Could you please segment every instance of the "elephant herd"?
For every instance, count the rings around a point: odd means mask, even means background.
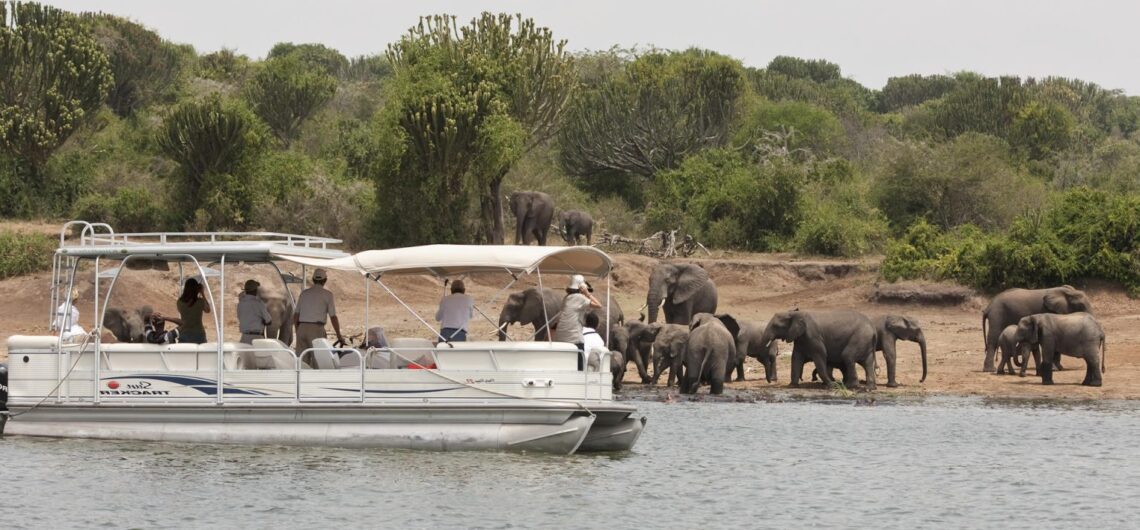
[[[547,193],[532,191],[517,191],[508,196],[508,207],[516,220],[515,244],[528,245],[533,241],[542,246],[546,245],[547,236],[554,218],[555,209],[553,200]],[[556,229],[567,244],[576,245],[584,238],[586,245],[590,245],[593,231],[593,219],[588,213],[577,210],[569,210],[559,213]]]
[[[854,388],[861,382],[856,367],[862,367],[866,390],[876,389],[877,353],[882,351],[888,387],[899,387],[896,370],[898,340],[913,342],[919,346],[922,368],[921,383],[927,378],[927,340],[917,319],[900,315],[884,315],[871,318],[852,310],[812,311],[795,309],[774,314],[768,321],[746,321],[718,311],[716,284],[706,270],[696,264],[661,263],[651,272],[646,300],[648,318],[627,321],[615,303],[609,310],[610,319],[598,332],[609,337],[615,391],[621,389],[627,365],[632,361],[642,383],[656,385],[667,372],[666,387],[677,383],[682,393],[694,393],[705,383],[713,394],[721,394],[727,381],[743,381],[745,357],[752,357],[762,364],[767,382],[777,382],[776,363],[779,340],[792,344],[790,384],[799,386],[806,363],[814,364],[814,375],[827,384],[834,383],[832,371],[838,369],[847,388]],[[1088,295],[1070,286],[1037,290],[1012,289],[997,295],[983,312],[983,330],[986,352],[984,370],[1000,374],[1017,364],[1024,375],[1030,352],[1038,360],[1038,373],[1044,384],[1052,384],[1052,374],[1061,354],[1084,358],[1088,369],[1082,385],[1100,386],[1104,369],[1104,333],[1092,314]],[[541,298],[536,288],[511,295],[499,316],[500,338],[505,340],[505,327],[515,323],[530,324],[541,339],[546,338],[546,325],[560,310],[561,297],[548,289]],[[996,350],[1002,351],[1001,364],[994,370]],[[607,322],[602,309],[597,309],[600,322]],[[656,322],[661,309],[665,321]]]

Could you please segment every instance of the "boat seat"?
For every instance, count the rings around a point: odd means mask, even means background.
[[[391,351],[386,349],[372,348],[366,353],[366,368],[371,369],[388,369],[392,368],[391,363],[392,356]]]
[[[339,369],[339,359],[333,354],[331,343],[325,338],[318,338],[313,340],[310,352],[313,358],[316,368],[322,370],[335,369]]]
[[[434,346],[430,340],[422,338],[399,337],[388,340],[391,353],[389,368],[405,368],[412,362],[425,367],[433,363],[432,353]]]
[[[252,346],[256,351],[242,353],[244,360],[244,369],[293,369],[295,365],[295,358],[290,347],[278,339],[264,338],[252,340]]]

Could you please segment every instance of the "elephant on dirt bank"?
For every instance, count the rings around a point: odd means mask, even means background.
[[[654,268],[649,280],[649,288],[646,300],[649,324],[656,322],[659,307],[664,294],[664,314],[666,323],[688,325],[693,315],[700,313],[715,313],[717,306],[717,288],[706,270],[695,264],[660,263]]]
[[[689,337],[684,360],[684,374],[681,380],[681,393],[695,394],[701,383],[707,381],[710,385],[710,393],[714,395],[722,394],[725,381],[731,377],[731,373],[735,365],[736,351],[736,342],[735,337],[739,332],[739,328],[734,318],[726,314],[718,316],[707,313],[699,313],[693,317],[690,327]]]
[[[153,313],[153,309],[149,306],[143,306],[136,309],[129,310],[120,308],[108,308],[103,319],[103,327],[110,331],[119,342],[131,342],[140,343],[145,342],[145,325]]]
[[[578,245],[580,236],[585,236],[585,244],[590,246],[593,226],[593,219],[588,213],[576,210],[562,212],[559,217],[559,222],[558,229],[564,241],[571,245]]]
[[[1086,363],[1086,375],[1081,385],[1098,387],[1102,385],[1102,374],[1106,371],[1104,363],[1105,351],[1105,335],[1101,326],[1091,314],[1082,312],[1062,315],[1045,313],[1028,316],[1021,319],[1017,325],[1016,339],[1032,348],[1040,348],[1042,356],[1038,369],[1043,384],[1052,385],[1053,360],[1062,353],[1084,359]]]
[[[737,381],[745,381],[743,365],[746,356],[756,358],[763,366],[765,371],[765,378],[767,382],[774,382],[778,380],[776,368],[776,361],[778,354],[777,341],[770,341],[762,344],[760,340],[767,325],[765,321],[757,322],[738,320],[739,332],[736,337],[737,359],[736,365]]]
[[[655,334],[650,333],[651,326],[638,319],[624,323],[625,332],[627,339],[626,347],[623,351],[626,362],[633,361],[636,366],[642,383],[647,384],[651,382],[647,369],[651,360],[651,355]]]
[[[532,240],[537,240],[538,245],[545,246],[554,211],[554,203],[550,196],[544,192],[526,191],[519,191],[511,194],[508,200],[508,205],[516,220],[516,237],[515,244],[529,245]]]
[[[1066,314],[1080,312],[1092,313],[1091,299],[1083,292],[1067,285],[1053,288],[1031,290],[1023,289],[1010,289],[998,294],[982,312],[982,324],[985,346],[984,371],[993,372],[995,355],[1001,333],[1007,326],[1017,324],[1024,317],[1041,313]]]
[[[675,324],[650,324],[645,336],[652,340],[652,354],[654,373],[650,383],[656,385],[664,370],[668,369],[667,387],[671,387],[676,379],[679,384],[682,380],[683,364],[686,353],[689,336],[689,327]]]
[[[291,345],[293,338],[293,328],[292,324],[293,306],[289,297],[283,293],[263,287],[259,287],[257,295],[265,304],[271,318],[271,322],[266,328],[266,337],[276,339],[287,345]]]
[[[887,386],[893,388],[899,386],[896,380],[896,341],[900,339],[917,343],[920,348],[922,367],[922,375],[920,383],[925,381],[927,374],[927,350],[925,337],[922,329],[917,321],[910,317],[894,315],[886,315],[875,318],[873,322],[876,332],[876,351],[882,351],[886,365],[888,379]]]
[[[1015,375],[1014,364],[1021,368],[1019,375],[1024,378],[1030,354],[1032,354],[1035,361],[1035,370],[1040,376],[1040,351],[1029,347],[1028,343],[1020,343],[1017,339],[1017,325],[1010,325],[1005,328],[999,337],[999,348],[1002,355],[996,371],[994,375],[1004,375],[1008,367],[1008,375]]]
[[[520,292],[512,293],[505,302],[498,319],[499,341],[507,340],[506,328],[515,323],[529,324],[536,330],[532,340],[544,341],[549,339],[549,327],[545,324],[548,318],[550,323],[556,323],[565,296],[545,287],[540,298],[538,289],[533,287]],[[611,328],[615,330],[624,320],[624,315],[616,301],[610,298],[609,325],[605,324],[607,315],[604,307],[592,309],[591,312],[598,316],[599,322],[604,322],[597,331],[604,337],[609,337],[607,343],[612,341],[614,336],[609,334]],[[543,309],[545,305],[545,316]]]
[[[791,387],[799,387],[803,366],[806,361],[813,362],[823,382],[828,385],[832,384],[831,367],[841,368],[844,376],[844,385],[852,389],[859,383],[855,366],[861,364],[866,374],[867,390],[875,389],[875,363],[876,331],[870,320],[860,313],[848,310],[817,312],[801,311],[797,309],[776,314],[769,322],[760,340],[762,344],[778,339],[794,343],[792,355]]]

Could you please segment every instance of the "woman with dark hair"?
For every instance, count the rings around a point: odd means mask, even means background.
[[[185,281],[183,293],[175,303],[181,318],[159,317],[164,320],[173,322],[179,326],[179,341],[183,343],[194,343],[201,344],[207,342],[203,321],[203,313],[212,313],[208,302],[205,298],[202,284],[193,277]]]

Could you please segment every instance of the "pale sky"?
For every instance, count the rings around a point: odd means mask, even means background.
[[[349,56],[379,53],[417,22],[419,15],[449,13],[466,22],[482,11],[520,13],[549,28],[574,51],[650,45],[676,50],[696,46],[732,56],[749,66],[762,67],[775,55],[826,59],[840,65],[844,74],[871,88],[880,88],[889,77],[913,73],[932,74],[971,70],[987,75],[1060,76],[1075,77],[1140,95],[1139,33],[1140,2],[1097,0],[927,0],[794,0],[737,2],[718,0],[601,1],[417,0],[367,2],[346,0],[47,0],[51,4],[72,11],[103,11],[127,17],[158,31],[166,39],[191,44],[201,53],[228,47],[253,57],[263,57],[276,41],[321,42]]]

